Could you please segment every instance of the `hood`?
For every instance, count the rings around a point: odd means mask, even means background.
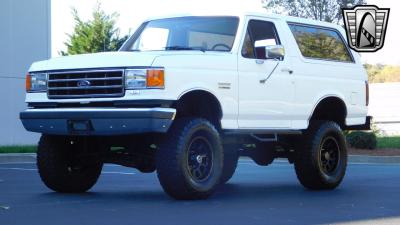
[[[102,68],[122,67],[145,66],[151,66],[155,58],[161,54],[153,52],[107,52],[103,53],[86,54],[67,56],[54,58],[47,60],[33,63],[29,70],[30,72],[37,71],[64,70],[67,69],[79,69]]]

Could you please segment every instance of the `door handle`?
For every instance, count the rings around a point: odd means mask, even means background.
[[[293,74],[294,71],[288,68],[285,68],[281,69],[281,72],[288,72],[289,74]]]
[[[278,66],[279,65],[279,61],[277,61],[277,62],[273,69],[266,78],[259,81],[262,85],[263,84],[266,83],[266,82],[271,76],[274,72]]]
[[[260,64],[258,65],[264,64],[264,60],[260,59],[257,59],[255,60],[256,64]]]

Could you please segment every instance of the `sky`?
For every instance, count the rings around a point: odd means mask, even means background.
[[[248,12],[266,12],[261,5],[261,0],[203,0],[199,1],[187,0],[145,0],[141,1],[127,0],[101,0],[102,9],[107,13],[117,12],[119,15],[116,26],[120,29],[121,35],[133,33],[142,21],[150,17],[156,17],[162,15],[169,15],[178,14],[212,12],[212,11],[221,12],[243,11]],[[52,0],[52,16],[51,20],[52,38],[52,57],[58,56],[61,50],[66,51],[65,43],[68,39],[67,34],[72,33],[74,25],[74,21],[70,11],[72,7],[76,8],[80,16],[83,20],[87,20],[91,18],[91,14],[98,0]],[[400,43],[397,41],[400,36],[400,31],[398,23],[400,22],[400,1],[396,0],[367,0],[368,4],[374,4],[381,8],[386,7],[391,8],[385,41],[384,48],[374,53],[361,53],[363,63],[376,63],[400,65],[400,58],[398,55],[400,48]]]

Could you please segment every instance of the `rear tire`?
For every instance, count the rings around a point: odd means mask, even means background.
[[[208,197],[212,194],[219,183],[222,171],[223,161],[223,150],[218,132],[210,122],[204,119],[182,118],[176,120],[161,145],[157,153],[156,160],[157,174],[161,185],[166,193],[176,199],[204,199]]]
[[[101,172],[103,163],[99,154],[102,152],[96,147],[100,146],[88,139],[57,136],[51,136],[43,135],[39,142],[37,154],[37,163],[39,174],[42,180],[47,187],[57,192],[74,193],[80,193],[89,190],[96,182]],[[89,157],[80,158],[83,154]]]
[[[345,139],[341,129],[335,122],[327,121],[312,121],[309,128],[304,135],[296,150],[295,169],[298,178],[301,184],[305,187],[312,190],[335,189],[341,182],[345,175],[347,164],[347,149]]]

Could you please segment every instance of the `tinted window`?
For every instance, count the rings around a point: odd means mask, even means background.
[[[248,26],[247,31],[243,45],[242,50],[242,56],[246,58],[250,58],[265,59],[265,47],[271,45],[275,45],[279,44],[279,40],[276,32],[274,24],[270,22],[257,20],[250,20]]]
[[[352,59],[346,46],[338,32],[333,30],[316,27],[311,27],[302,25],[292,24],[288,24],[295,38],[301,52],[303,56],[312,58],[332,60],[343,61],[347,61],[351,63]]]

